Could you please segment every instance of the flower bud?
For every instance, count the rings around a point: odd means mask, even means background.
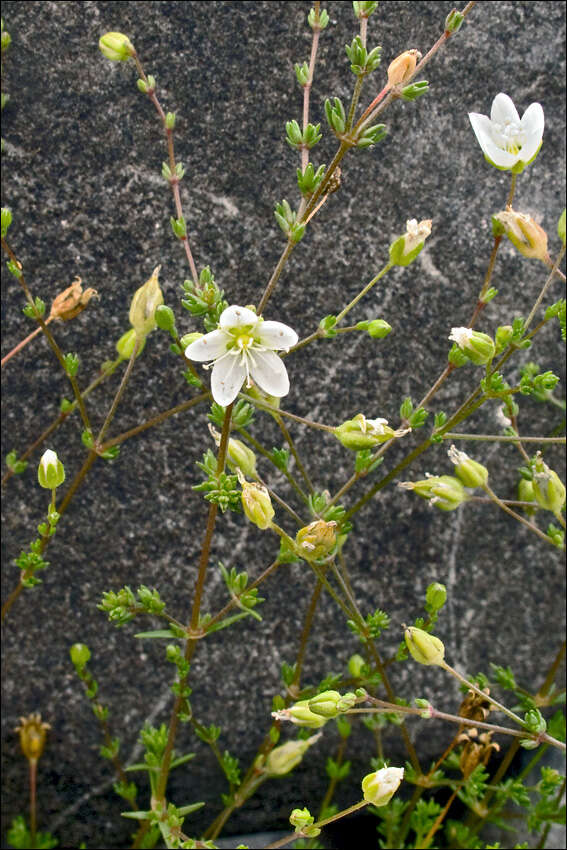
[[[436,582],[428,585],[426,592],[426,602],[429,607],[438,612],[445,604],[447,597],[447,593],[446,586],[440,583]]]
[[[152,273],[152,275],[145,284],[138,289],[134,295],[131,304],[129,314],[129,320],[137,335],[140,339],[144,339],[156,326],[155,313],[157,307],[163,304],[164,299],[158,281],[158,276],[162,266],[157,266]]]
[[[455,465],[455,472],[457,476],[464,485],[469,488],[484,487],[487,483],[489,474],[486,467],[470,458],[467,454],[458,450],[453,444],[448,453],[449,458]]]
[[[447,16],[445,21],[444,30],[446,33],[453,34],[457,32],[460,28],[465,19],[463,14],[455,9],[453,9]]]
[[[246,389],[246,393],[253,398],[261,402],[268,404],[273,407],[279,408],[281,400],[280,398],[263,392],[254,382],[251,387]],[[270,415],[275,416],[271,411],[267,411]]]
[[[397,436],[396,432],[388,426],[386,419],[379,418],[374,420],[366,419],[363,414],[358,414],[354,419],[346,421],[334,429],[334,434],[344,447],[357,451],[372,448]]]
[[[526,502],[536,502],[536,499],[534,490],[533,481],[521,478],[518,484],[518,500]],[[522,510],[529,515],[534,515],[537,511],[536,504],[532,507],[523,507]]]
[[[163,303],[156,308],[154,316],[156,324],[162,331],[175,332],[175,317],[172,309]]]
[[[245,514],[250,521],[262,530],[268,529],[275,514],[268,491],[263,485],[254,483],[248,483],[242,476],[241,480],[242,492],[241,496],[242,506]]]
[[[392,243],[389,249],[390,261],[393,265],[406,266],[410,265],[418,255],[422,249],[427,238],[431,232],[432,220],[424,220],[418,223],[416,219],[406,221],[406,233],[401,236]]]
[[[51,728],[49,724],[41,722],[41,715],[38,713],[33,713],[25,717],[20,718],[20,726],[15,731],[19,732],[21,749],[25,757],[31,762],[35,763],[41,756],[45,747],[46,731]]]
[[[294,740],[277,747],[270,752],[266,760],[264,767],[265,773],[269,776],[282,776],[288,773],[300,763],[305,753],[320,737],[320,733],[305,740]]]
[[[513,327],[509,325],[504,325],[497,328],[495,336],[495,351],[497,355],[504,350],[509,344],[513,336]]]
[[[305,560],[311,561],[326,557],[332,553],[336,547],[336,531],[337,523],[333,521],[327,522],[323,520],[317,520],[297,531],[296,540],[297,551]]]
[[[329,690],[320,693],[315,697],[308,701],[310,711],[325,718],[332,718],[338,715],[339,711],[337,707],[341,699],[340,693],[333,690]]]
[[[74,282],[67,288],[58,294],[51,304],[50,317],[67,321],[75,317],[84,310],[91,298],[99,294],[93,288],[89,288],[83,292],[81,278],[77,276]]]
[[[360,678],[364,675],[363,670],[366,666],[366,662],[362,656],[358,654],[354,654],[348,661],[348,670],[353,678]]]
[[[566,241],[566,209],[564,208],[558,221],[557,228],[557,234],[565,247]]]
[[[402,482],[398,485],[404,489],[413,490],[422,498],[429,500],[436,507],[445,511],[453,511],[469,498],[461,481],[455,477],[446,475],[444,476],[430,476],[425,479],[415,482]]]
[[[515,211],[508,205],[506,209],[493,217],[503,226],[506,235],[522,255],[528,258],[534,258],[544,261],[548,258],[547,245],[548,237],[542,227],[535,222],[531,216]]]
[[[227,449],[227,462],[230,468],[235,472],[239,469],[243,476],[247,476],[253,478],[257,478],[256,461],[256,454],[240,440],[229,438]],[[221,434],[209,424],[209,430],[217,446],[220,447],[221,439]]]
[[[495,344],[491,337],[481,332],[475,331],[470,328],[464,327],[453,327],[449,336],[449,340],[455,342],[473,363],[477,365],[483,365],[488,363],[493,359],[495,352]]]
[[[548,510],[558,516],[565,502],[566,496],[566,490],[565,486],[555,471],[551,470],[543,461],[539,451],[534,465],[533,484],[533,490],[536,501],[543,509]]]
[[[70,652],[71,661],[77,670],[82,670],[91,658],[91,653],[87,645],[79,643],[76,643],[71,647]]]
[[[47,449],[44,453],[40,461],[38,468],[38,481],[41,487],[53,490],[62,484],[65,479],[65,471],[63,465],[59,460],[55,451]]]
[[[380,807],[386,805],[390,800],[398,788],[404,776],[404,768],[387,767],[365,776],[362,781],[362,789],[365,800],[375,806]]]
[[[415,71],[418,61],[422,58],[422,54],[415,49],[411,49],[402,53],[391,62],[388,68],[387,74],[388,78],[388,82],[391,87],[409,82]]]
[[[127,36],[118,32],[108,32],[99,39],[99,48],[105,57],[112,61],[125,61],[135,54],[134,47]]]
[[[366,329],[369,335],[373,338],[383,339],[391,332],[392,328],[389,323],[382,319],[370,320]]]
[[[115,348],[122,359],[128,359],[132,356],[136,342],[137,337],[134,328],[132,328],[124,334],[122,336],[117,342]],[[140,355],[145,345],[145,338],[142,339],[137,351],[136,358]]]
[[[193,332],[185,335],[180,339],[180,343],[183,350],[185,350],[190,344],[198,339],[202,338],[205,334],[198,332]]]
[[[405,641],[408,649],[414,660],[421,664],[443,666],[444,653],[445,651],[444,645],[440,639],[419,628],[413,627],[408,627],[405,631]]]
[[[294,827],[296,832],[302,833],[310,838],[313,838],[320,834],[321,830],[311,825],[314,823],[314,817],[310,814],[309,809],[305,808],[303,809],[294,809],[291,814],[289,820],[290,824]]]
[[[310,728],[319,728],[326,723],[326,718],[311,711],[308,700],[301,700],[291,706],[289,709],[285,710],[283,716],[296,725],[303,726]]]

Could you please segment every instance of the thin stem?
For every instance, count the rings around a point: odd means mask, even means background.
[[[462,788],[465,781],[463,780],[456,788],[443,809],[438,816],[421,844],[416,844],[416,848],[420,848],[422,850],[426,850],[429,846],[435,834],[441,825],[447,814],[458,793]]]
[[[329,432],[334,433],[335,429],[334,427],[315,422],[313,421],[273,406],[265,402],[247,395],[246,393],[240,393],[241,397],[253,405],[269,412],[276,416],[278,415],[287,417],[302,424],[304,424],[310,427]]]
[[[338,324],[344,317],[370,290],[392,267],[392,263],[388,262],[380,271],[359,293],[336,317],[336,323]]]
[[[305,502],[307,502],[308,498],[295,479],[289,471],[276,466],[269,452],[250,434],[243,428],[236,429],[241,436],[263,456],[267,458],[275,467],[279,471],[283,473],[289,483],[300,498]]]
[[[36,848],[37,814],[37,759],[31,758],[29,762],[30,802],[30,843],[32,848]]]
[[[105,442],[99,446],[99,451],[103,452],[112,447],[118,445],[150,428],[160,424],[171,417],[187,410],[210,398],[210,393],[206,392],[161,413],[141,424]]]
[[[547,437],[525,436],[499,435],[483,435],[468,433],[445,432],[442,439],[460,440],[468,440],[480,442],[485,441],[506,442],[515,443],[520,441],[524,442],[541,443],[549,443],[566,444],[566,437]]]
[[[444,661],[439,664],[446,672],[448,672],[456,678],[483,699],[488,701],[499,710],[508,716],[518,724],[523,727],[524,721],[516,714],[500,703],[484,691],[480,689],[473,683],[469,681],[456,670]]]
[[[548,535],[543,532],[536,526],[514,511],[494,493],[487,483],[483,487],[483,488],[493,502],[504,511],[525,526],[550,545],[555,545]]]
[[[289,446],[292,455],[295,461],[297,467],[306,485],[309,492],[313,495],[314,488],[309,476],[300,458],[292,438],[285,424],[280,416],[275,415],[274,417],[285,439]]]
[[[136,358],[141,342],[140,337],[136,334],[136,341],[126,369],[105,420],[94,443],[99,447],[113,419],[123,394],[129,381]]]
[[[215,615],[209,620],[204,628],[205,633],[210,632],[211,627],[224,618],[233,608],[238,606],[241,595],[245,595],[265,581],[280,565],[279,561],[275,560],[270,566],[266,568],[256,580],[246,587],[242,594],[237,595],[232,599]]]
[[[5,364],[29,343],[34,338],[43,330],[39,325],[35,330],[30,333],[26,338],[22,340],[7,354],[1,359],[0,367],[3,368]],[[49,316],[45,321],[46,326],[55,317]]]
[[[306,613],[300,638],[299,646],[296,657],[295,670],[293,679],[288,689],[289,692],[295,700],[300,689],[299,685],[301,677],[302,669],[309,636],[312,626],[317,606],[323,587],[321,580],[318,580],[313,591],[307,612]]]
[[[280,257],[272,275],[262,295],[256,311],[259,316],[261,315],[276,286],[285,265],[295,246],[295,243],[288,241],[285,248]]]
[[[552,270],[549,275],[524,325],[524,330],[527,330],[535,315],[553,280],[555,274],[558,269],[558,266],[565,252],[565,245],[563,245],[552,267]]]
[[[311,826],[320,828],[330,823],[361,809],[370,803],[364,800],[343,810],[328,818],[316,822]],[[282,847],[301,837],[301,833],[294,832],[283,838],[266,846],[266,850],[276,850],[276,848]]]

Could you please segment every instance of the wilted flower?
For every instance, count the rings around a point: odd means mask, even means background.
[[[389,86],[394,86],[408,82],[414,74],[418,61],[422,58],[422,54],[417,49],[409,49],[398,56],[390,63],[387,72]]]
[[[289,393],[289,380],[282,359],[276,354],[275,350],[287,350],[297,343],[299,337],[288,325],[274,321],[265,321],[249,308],[234,305],[225,309],[220,317],[218,328],[192,343],[185,351],[186,358],[200,362],[213,361],[211,381],[211,390],[215,401],[223,406],[227,406],[234,401],[244,382],[250,388],[252,378],[264,392],[279,398]]]
[[[129,320],[136,333],[139,340],[143,340],[156,327],[155,314],[156,309],[164,302],[162,291],[159,286],[158,279],[159,273],[161,269],[161,264],[153,270],[151,278],[134,293],[130,307],[129,316]]]
[[[506,210],[498,213],[494,217],[502,226],[508,238],[522,255],[528,258],[538,259],[545,262],[549,259],[547,250],[548,238],[546,233],[540,225],[529,215],[514,211],[511,206],[507,206]]]
[[[88,288],[83,291],[81,278],[77,276],[71,285],[57,295],[52,303],[50,313],[50,318],[55,318],[67,321],[72,319],[84,310],[91,298],[99,294],[92,288]]]
[[[301,762],[303,756],[308,749],[319,740],[321,733],[319,733],[306,740],[294,740],[277,747],[270,752],[266,760],[264,767],[265,772],[270,776],[281,776],[288,773]]]
[[[487,483],[489,475],[487,468],[483,465],[469,457],[466,453],[458,450],[452,445],[448,453],[449,458],[455,465],[455,473],[462,483],[467,487],[471,488],[482,487]]]
[[[416,219],[406,221],[406,233],[394,241],[390,246],[389,250],[390,260],[394,265],[407,266],[411,264],[423,248],[426,239],[431,234],[432,224],[432,220],[424,220],[418,223]]]
[[[469,118],[478,141],[488,162],[502,170],[513,170],[519,173],[535,158],[541,146],[544,127],[544,115],[542,106],[538,103],[531,103],[520,120],[513,102],[507,94],[499,93],[493,100],[490,117],[477,113],[469,113]]]
[[[20,743],[24,756],[31,762],[36,762],[41,756],[44,750],[47,730],[51,728],[49,724],[42,721],[40,713],[33,713],[25,717],[20,718],[20,725],[16,729],[20,737]]]

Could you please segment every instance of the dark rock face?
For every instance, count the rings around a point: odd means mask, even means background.
[[[127,327],[130,296],[160,262],[165,301],[174,308],[181,334],[198,328],[178,302],[188,265],[170,230],[171,194],[159,171],[167,155],[154,110],[136,88],[133,66],[108,63],[97,50],[98,38],[109,29],[127,32],[156,83],[163,107],[177,113],[176,154],[188,170],[180,189],[197,266],[209,265],[231,304],[256,304],[285,244],[272,210],[284,196],[295,203],[298,156],[285,143],[285,120],[301,119],[302,98],[292,66],[309,58],[308,4],[297,2],[4,2],[4,24],[14,40],[6,61],[4,89],[12,96],[4,115],[3,201],[14,213],[10,238],[33,292],[48,302],[78,274],[101,295],[77,320],[55,329],[63,350],[80,354],[80,386],[91,381]],[[390,134],[374,151],[353,151],[344,160],[342,189],[330,198],[294,253],[264,314],[309,335],[325,315],[338,312],[385,263],[389,244],[411,218],[433,218],[433,234],[414,265],[392,271],[352,313],[353,322],[381,316],[394,330],[383,342],[358,333],[318,342],[286,360],[291,381],[286,410],[334,425],[361,412],[396,423],[402,398],[421,399],[445,365],[451,326],[467,324],[486,271],[492,241],[490,215],[504,208],[510,177],[486,164],[469,125],[467,111],[488,113],[495,94],[506,91],[522,113],[532,101],[541,101],[547,118],[542,152],[518,180],[515,207],[535,216],[550,234],[551,253],[557,252],[556,223],[564,203],[564,2],[496,2],[477,4],[464,28],[426,68],[431,93],[413,103],[396,103],[383,115]],[[174,668],[164,662],[164,643],[135,640],[135,632],[159,627],[146,618],[117,631],[96,607],[104,590],[156,586],[180,620],[189,614],[207,507],[192,487],[200,478],[194,463],[211,443],[203,406],[127,442],[116,462],[98,462],[74,499],[51,545],[41,587],[21,595],[4,626],[4,814],[10,819],[25,808],[26,771],[13,730],[20,715],[39,710],[53,728],[40,766],[39,819],[68,846],[127,847],[132,826],[118,815],[126,806],[113,794],[111,766],[99,758],[100,733],[68,658],[74,642],[89,644],[95,676],[125,763],[139,759],[138,732],[144,722],[168,723]],[[437,629],[453,665],[472,675],[494,662],[511,666],[520,682],[538,688],[558,649],[563,620],[562,556],[495,508],[479,502],[447,515],[390,485],[358,514],[345,554],[357,602],[365,615],[381,607],[393,620],[382,645],[385,658],[396,652],[402,624],[422,614],[426,586],[434,580],[447,584],[448,602]],[[315,579],[306,564],[284,565],[261,590],[263,622],[247,620],[202,642],[192,663],[192,708],[200,722],[222,726],[220,745],[249,764],[268,727],[282,661],[293,662]],[[71,394],[45,341],[37,339],[3,370],[3,452],[24,450],[57,415],[60,399]],[[339,741],[330,723],[323,744],[290,777],[269,783],[229,821],[229,833],[284,827],[294,805],[317,807],[326,786],[324,763]],[[190,393],[164,333],[153,333],[136,368],[111,432],[117,434],[188,398]],[[383,44],[383,67],[365,83],[361,102],[366,106],[384,83],[387,63],[407,47],[427,51],[441,33],[451,2],[384,2],[369,23],[369,45]],[[330,27],[322,34],[310,118],[321,122],[325,138],[312,153],[314,163],[330,162],[337,143],[325,127],[324,98],[338,96],[348,104],[353,82],[343,50],[357,32],[350,3],[329,3]],[[228,512],[218,519],[203,610],[218,611],[227,600],[216,565],[219,560],[257,576],[274,558],[274,538]],[[24,476],[10,480],[4,492],[4,597],[18,580],[14,560],[32,539],[47,507],[47,494],[34,485],[37,453]],[[171,776],[171,799],[180,805],[202,799],[208,805],[185,824],[189,834],[198,835],[217,814],[226,784],[209,749],[183,726],[177,752],[195,751],[197,759]],[[490,332],[528,311],[546,277],[538,262],[525,260],[504,244],[493,281],[500,294],[485,310],[480,329]],[[360,645],[330,597],[322,598],[308,646],[302,682],[318,682],[331,671],[340,672]],[[293,435],[317,489],[337,490],[351,473],[353,456],[328,434],[294,426]],[[439,669],[407,664],[391,668],[398,695],[429,697],[441,710],[456,711],[459,692]],[[511,498],[521,458],[512,446],[460,447],[488,463],[496,491]],[[18,285],[8,274],[2,289],[3,355],[30,330]],[[359,784],[376,749],[370,731],[353,734],[351,778],[340,787],[337,802],[346,806],[359,799]],[[72,479],[85,459],[76,416],[50,440]],[[531,359],[557,372],[558,326],[545,328],[540,345],[513,360],[506,378],[517,382],[521,362]],[[448,741],[453,730],[419,721],[409,727],[425,765]],[[476,371],[465,367],[443,387],[432,409],[454,411],[475,385]],[[546,408],[527,398],[519,420],[522,433],[542,434],[554,426]],[[445,445],[432,448],[405,477],[452,473]],[[99,390],[89,408],[98,429],[119,382],[115,378]],[[491,404],[464,429],[499,434],[498,404]],[[258,414],[254,433],[269,448],[283,444],[273,420]],[[397,765],[407,758],[395,727],[384,732],[384,752]],[[387,454],[383,470],[388,472],[421,437],[418,432]],[[348,508],[369,488],[363,481],[344,500]],[[280,475],[269,480],[298,508]],[[548,451],[549,464],[559,469],[561,452]],[[563,294],[556,282],[547,304]]]

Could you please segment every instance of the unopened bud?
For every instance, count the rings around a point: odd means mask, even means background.
[[[19,732],[20,742],[21,748],[24,755],[30,762],[36,762],[41,756],[45,747],[46,735],[47,730],[51,728],[49,724],[41,721],[41,715],[38,713],[33,713],[25,717],[20,717],[20,724],[15,731]]]
[[[65,471],[63,465],[59,460],[57,454],[52,450],[46,450],[41,459],[38,468],[38,481],[41,487],[53,490],[62,484],[65,479]]]
[[[446,475],[444,476],[430,476],[422,480],[415,482],[401,482],[398,486],[404,489],[411,490],[421,497],[428,500],[437,508],[446,511],[453,511],[469,498],[461,481],[455,477]]]
[[[431,234],[432,220],[424,220],[418,223],[416,219],[406,221],[406,233],[394,241],[389,247],[390,261],[393,265],[406,266],[410,265],[415,259],[421,251],[427,238]]]
[[[426,593],[426,603],[432,610],[439,611],[444,606],[447,598],[447,593],[446,586],[438,582],[430,584],[427,588]]]
[[[455,9],[453,9],[447,16],[445,21],[444,30],[447,33],[453,34],[457,32],[460,28],[465,19],[463,14]]]
[[[349,710],[355,705],[357,699],[355,693],[348,693],[343,696],[338,692],[333,690],[325,691],[308,701],[309,707],[312,712],[326,718],[333,718],[340,714]]]
[[[296,541],[297,552],[307,561],[312,561],[329,556],[335,550],[337,541],[336,536],[336,531],[337,523],[333,521],[327,522],[323,520],[317,520],[304,527],[297,532]]]
[[[558,221],[557,230],[558,235],[564,246],[565,246],[566,242],[566,209],[564,208]]]
[[[305,837],[313,838],[319,835],[321,831],[319,828],[311,826],[314,822],[314,817],[310,814],[309,809],[306,808],[302,809],[294,809],[291,814],[289,820],[290,824],[294,827],[296,832],[302,833]]]
[[[108,32],[99,39],[99,48],[105,57],[112,61],[125,61],[135,54],[135,49],[127,36],[118,32]]]
[[[64,321],[71,320],[84,310],[91,298],[99,294],[92,288],[88,288],[83,292],[81,278],[77,277],[71,285],[56,296],[52,303],[50,313],[50,317],[60,319]]]
[[[135,329],[132,328],[124,334],[122,336],[117,342],[115,348],[122,359],[129,359],[133,354],[136,343],[137,337]],[[140,355],[145,345],[145,337],[143,337],[139,345],[136,357]]]
[[[244,480],[243,476],[239,476],[242,488],[241,500],[243,509],[245,514],[250,521],[262,530],[268,529],[275,514],[268,491],[262,484],[250,483]]]
[[[383,339],[391,332],[392,328],[389,323],[382,319],[376,319],[368,322],[368,325],[366,329],[369,335],[373,338]]]
[[[281,400],[280,398],[263,392],[254,382],[251,387],[246,389],[246,393],[253,398],[261,402],[268,404],[272,407],[279,408]],[[275,416],[271,411],[265,411]]]
[[[87,645],[78,643],[71,646],[70,653],[71,661],[77,670],[82,670],[91,658],[91,653]]]
[[[363,414],[359,414],[352,419],[344,422],[334,430],[334,434],[344,447],[357,451],[372,448],[395,437],[399,434],[388,426],[386,419],[379,418],[374,420],[366,419]]]
[[[405,641],[408,649],[414,660],[421,664],[443,666],[443,662],[445,650],[444,645],[440,639],[419,628],[413,627],[408,627],[405,631]]]
[[[171,333],[175,333],[175,317],[172,309],[163,303],[156,308],[154,316],[157,327],[163,330]]]
[[[362,788],[364,799],[373,805],[379,807],[387,805],[403,780],[404,772],[404,768],[387,767],[365,776],[362,781]]]
[[[308,700],[301,700],[294,704],[289,708],[284,710],[279,714],[276,712],[274,716],[291,721],[294,725],[304,726],[308,728],[319,728],[327,722],[326,718],[311,711]]]
[[[402,53],[391,62],[388,68],[387,74],[388,78],[388,82],[391,87],[409,82],[415,71],[418,61],[422,58],[422,54],[415,49],[411,49]]]
[[[285,775],[295,768],[302,760],[305,753],[320,737],[320,732],[306,740],[300,740],[290,741],[272,750],[267,757],[264,767],[264,772],[270,776],[281,776]]]
[[[533,481],[521,478],[518,484],[518,500],[525,502],[530,502],[535,503],[536,499],[534,490]],[[526,506],[521,509],[528,515],[534,515],[537,511],[537,507],[534,503],[533,507]]]
[[[163,295],[159,286],[158,277],[162,266],[157,266],[154,270],[149,280],[135,292],[132,300],[129,313],[129,319],[131,324],[139,338],[144,338],[156,327],[155,314],[157,307],[164,303]]]
[[[495,344],[490,336],[481,332],[475,331],[467,327],[453,327],[449,336],[449,340],[455,342],[463,352],[471,361],[477,365],[484,365],[488,363],[493,359],[495,352]]]
[[[495,351],[497,355],[504,350],[509,344],[513,336],[513,327],[509,325],[504,325],[497,328],[495,336]]]
[[[359,678],[364,675],[363,671],[366,666],[366,662],[362,656],[358,654],[354,654],[348,661],[348,668],[349,672],[353,678]]]
[[[536,501],[543,509],[548,510],[558,516],[565,502],[566,496],[566,490],[565,486],[555,471],[551,470],[543,460],[539,451],[534,465],[533,484],[533,490]]]
[[[252,478],[257,478],[256,461],[256,454],[241,441],[233,438],[229,438],[227,448],[227,462],[230,468],[235,472],[238,470],[245,476]],[[217,446],[220,447],[221,439],[221,434],[209,423],[209,430]]]
[[[466,453],[458,450],[453,444],[448,453],[449,458],[455,465],[455,472],[457,476],[464,485],[469,488],[484,487],[487,483],[489,474],[487,468],[478,462],[469,457]]]
[[[548,238],[546,233],[540,225],[536,223],[531,216],[515,211],[508,205],[506,209],[493,217],[503,226],[505,234],[523,256],[546,261],[548,256],[547,247]]]

